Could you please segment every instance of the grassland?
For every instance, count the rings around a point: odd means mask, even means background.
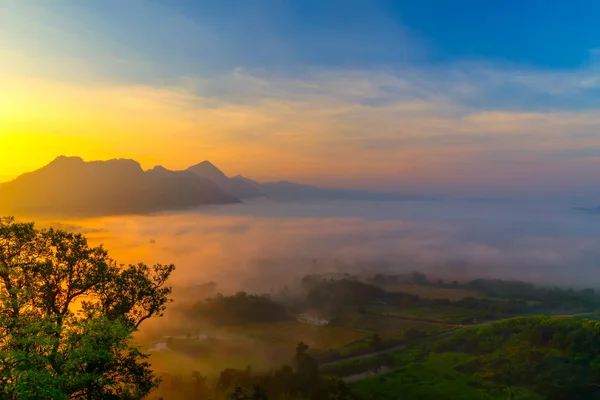
[[[403,339],[408,330],[418,330],[424,335],[429,335],[438,333],[447,329],[447,327],[432,323],[423,321],[415,321],[396,318],[378,313],[367,312],[363,313],[349,311],[339,314],[334,321],[337,326],[342,326],[346,328],[360,330],[378,334],[383,340],[394,339]]]
[[[412,319],[416,319],[431,322],[436,322],[444,324],[456,324],[471,323],[475,320],[480,319],[486,315],[485,311],[477,310],[471,310],[455,306],[449,305],[447,306],[421,306],[406,308],[395,307],[377,306],[370,307],[369,311],[379,314],[394,317]]]
[[[482,297],[481,293],[475,291],[463,289],[457,289],[429,286],[425,286],[410,284],[391,284],[384,286],[384,289],[389,292],[398,292],[410,294],[418,296],[424,299],[430,299],[434,300],[439,299],[447,299],[451,301],[458,301],[467,298],[477,298]]]
[[[145,350],[154,346],[157,341],[168,341],[169,351],[152,353],[149,361],[156,372],[160,375],[178,375],[190,377],[194,370],[209,376],[216,376],[225,368],[237,368],[244,369],[250,365],[255,370],[267,370],[273,367],[289,363],[299,342],[305,342],[316,352],[339,348],[368,336],[368,332],[342,327],[313,325],[292,321],[264,324],[255,324],[232,327],[209,328],[204,326],[201,333],[217,337],[215,339],[203,340],[194,339],[192,330],[192,337],[188,339],[186,331],[169,332],[177,337],[172,338],[142,337],[137,339],[138,344]]]
[[[461,399],[470,400],[474,399],[501,400],[509,398],[509,392],[507,387],[491,382],[476,378],[471,375],[460,372],[460,367],[472,361],[473,357],[462,353],[428,354],[426,359],[418,359],[424,355],[417,350],[408,351],[395,355],[391,361],[396,366],[393,371],[384,375],[363,380],[352,385],[353,392],[362,399],[395,400],[400,398],[404,400],[417,399],[427,400],[432,399]],[[524,400],[541,400],[540,396],[525,388],[513,388],[513,398]]]
[[[597,357],[598,333],[600,326],[597,321],[578,317],[557,317],[536,316],[508,318],[494,323],[460,329],[450,334],[423,340],[406,349],[384,355],[326,365],[322,370],[327,375],[343,377],[379,370],[379,375],[351,383],[352,392],[362,399],[469,399],[514,399],[527,400],[550,399],[595,399],[600,398],[596,383],[598,379]]]
[[[149,359],[149,361],[154,371],[159,375],[166,375],[164,374],[191,376],[192,371],[200,371],[206,368],[205,362],[177,352],[166,352],[162,353],[152,353]]]
[[[290,358],[293,353],[293,349],[278,345],[269,346],[265,343],[250,339],[205,340],[189,339],[170,339],[169,344],[169,351],[161,352],[152,352],[149,360],[154,370],[159,374],[190,376],[195,371],[210,376],[217,376],[224,368],[245,368],[250,365],[257,370],[265,370]]]
[[[204,330],[203,333],[213,335],[219,338],[206,341],[185,338],[185,333],[181,332],[179,338],[169,339],[172,351],[152,354],[150,361],[156,373],[189,376],[195,371],[214,377],[225,368],[245,368],[250,365],[255,370],[264,370],[287,363],[291,360],[297,343],[304,342],[310,345],[315,354],[336,350],[339,357],[348,357],[374,350],[370,338],[376,333],[384,343],[400,343],[406,340],[406,332],[417,330],[420,336],[434,335],[449,329],[446,327],[425,322],[411,321],[369,313],[363,314],[348,310],[337,322],[337,326],[318,326],[292,321],[217,328],[210,331]],[[147,347],[152,347],[153,343],[147,341],[142,344]]]
[[[314,349],[319,349],[324,350],[336,348],[365,337],[367,333],[363,331],[357,330],[350,326],[320,326],[294,321],[287,321],[265,324],[257,324],[240,326],[228,329],[226,333],[231,333],[274,344],[281,344],[287,346],[292,349],[300,342],[306,343]]]

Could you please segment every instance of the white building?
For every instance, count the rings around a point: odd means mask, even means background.
[[[154,347],[149,349],[148,352],[159,352],[159,353],[163,352],[167,352],[172,351],[167,347],[167,343],[165,342],[158,342],[160,343],[156,343]]]
[[[322,326],[330,324],[330,320],[322,318],[317,315],[305,313],[303,313],[298,315],[297,319],[299,322],[306,323],[314,325]]]

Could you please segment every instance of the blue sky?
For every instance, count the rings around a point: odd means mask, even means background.
[[[88,68],[81,71],[38,64],[44,72],[74,80],[91,69],[94,76],[103,79],[155,84],[179,82],[182,78],[199,76],[208,77],[241,68],[257,75],[304,76],[316,70],[373,70],[402,75],[408,70],[418,70],[431,76],[428,80],[443,81],[469,80],[483,89],[481,95],[461,99],[466,105],[523,109],[596,107],[600,100],[598,71],[600,63],[600,3],[589,1],[560,2],[556,1],[499,2],[483,1],[404,1],[284,1],[278,0],[250,1],[134,0],[126,2],[111,0],[99,2],[90,0],[16,3],[10,0],[4,0],[7,6],[5,36],[28,54],[43,54],[52,61],[76,58],[88,63]],[[15,14],[23,20],[14,22]]]
[[[600,3],[595,1],[382,1],[378,0],[320,1],[82,0],[0,0],[0,53],[5,82],[33,110],[50,108],[42,99],[64,99],[60,112],[99,117],[95,135],[103,128],[108,130],[89,153],[89,157],[129,156],[140,158],[144,165],[159,162],[175,168],[195,157],[211,159],[230,173],[245,173],[259,179],[290,178],[314,183],[397,188],[424,182],[435,184],[530,186],[531,182],[562,187],[597,176],[600,153]],[[73,122],[57,121],[46,116],[35,123],[39,134],[67,137],[83,130]],[[135,115],[142,105],[152,109],[156,123],[149,128]],[[30,135],[32,127],[0,131],[6,135]],[[158,145],[140,144],[139,137],[151,137]],[[530,171],[516,184],[515,171]],[[177,157],[157,151],[168,147]],[[6,122],[17,121],[17,117],[6,114]],[[304,168],[288,166],[290,160]],[[337,174],[330,166],[340,165]]]
[[[576,69],[588,66],[594,59],[592,52],[600,47],[600,26],[597,22],[600,11],[600,4],[592,0],[558,1],[541,0],[521,1],[487,1],[465,0],[458,2],[442,0],[404,1],[359,0],[331,1],[306,0],[302,1],[264,0],[260,1],[228,0],[153,0],[124,2],[113,0],[99,2],[91,0],[56,0],[51,2],[36,1],[39,5],[53,10],[71,25],[87,28],[88,34],[118,52],[119,45],[135,45],[136,53],[153,58],[172,54],[183,58],[185,51],[192,51],[187,57],[190,63],[203,69],[245,67],[287,69],[294,66],[363,67],[388,67],[408,63],[443,63],[470,60],[493,61],[550,69]],[[211,59],[203,57],[200,50],[206,50]],[[157,42],[146,42],[150,39],[163,38]],[[3,0],[10,6],[15,0]]]
[[[537,0],[525,1],[488,1],[464,0],[459,2],[443,0],[403,1],[378,0],[366,1],[276,1],[172,1],[161,0],[160,3],[208,26],[215,31],[237,42],[253,45],[256,39],[275,36],[282,43],[297,50],[297,60],[319,65],[351,66],[386,65],[410,61],[437,62],[459,61],[465,59],[489,59],[512,62],[545,68],[580,68],[590,63],[590,50],[598,47],[600,4],[592,0],[560,1]],[[260,66],[262,60],[254,59],[250,63]],[[356,39],[342,46],[336,46],[350,39]]]

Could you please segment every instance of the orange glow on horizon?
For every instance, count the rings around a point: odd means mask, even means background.
[[[483,112],[454,116],[455,105],[443,103],[405,102],[378,107],[356,104],[338,98],[307,95],[298,98],[274,100],[259,97],[249,102],[234,102],[203,97],[192,86],[164,86],[132,85],[98,82],[83,85],[14,74],[0,74],[0,181],[6,181],[45,165],[59,155],[80,156],[86,161],[125,158],[137,160],[146,170],[160,164],[169,169],[180,170],[208,159],[230,176],[240,174],[259,181],[288,180],[310,184],[395,190],[429,184],[514,182],[516,177],[541,180],[550,173],[554,177],[591,173],[593,166],[576,163],[567,164],[559,159],[536,159],[537,155],[573,146],[574,142],[569,136],[574,128],[589,129],[600,124],[598,117],[592,114]],[[577,146],[598,147],[598,139],[590,135],[579,138]],[[496,143],[506,143],[508,139],[511,145],[500,150],[508,161],[495,163]],[[528,166],[529,177],[523,175],[521,162]]]
[[[319,144],[313,142],[315,135],[330,128],[325,121],[314,120],[311,115],[294,117],[300,122],[292,121],[291,127],[311,135],[293,134],[279,115],[274,115],[258,106],[236,106],[224,104],[219,108],[203,107],[201,98],[182,88],[155,88],[143,86],[126,87],[93,85],[85,87],[26,77],[9,76],[0,78],[1,87],[0,138],[2,153],[0,160],[0,182],[41,167],[60,155],[79,156],[87,161],[117,158],[131,158],[141,163],[145,170],[159,164],[171,169],[183,169],[207,159],[219,166],[228,175],[242,174],[257,180],[277,180],[286,179],[310,182],[316,179],[332,180],[350,175],[356,180],[368,180],[372,174],[392,174],[403,170],[410,171],[410,166],[405,164],[394,169],[383,159],[370,159],[357,152],[348,157],[351,150],[340,150],[333,146],[313,151]],[[252,131],[261,133],[267,130],[276,133],[253,139]],[[279,135],[279,128],[288,135],[277,142],[268,138]],[[272,108],[279,113],[281,106],[277,105]]]

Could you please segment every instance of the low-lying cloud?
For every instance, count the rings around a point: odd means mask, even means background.
[[[372,274],[377,272],[398,273],[418,270],[449,279],[492,277],[530,280],[546,284],[567,284],[600,286],[600,222],[595,216],[579,214],[568,209],[508,204],[456,202],[409,202],[387,203],[337,202],[302,204],[281,204],[257,200],[249,204],[203,208],[195,211],[149,216],[116,217],[62,222],[73,229],[84,231],[93,244],[103,243],[118,262],[176,263],[178,267],[172,282],[178,286],[198,284],[214,280],[225,290],[269,291],[291,283],[307,273],[331,271]]]

